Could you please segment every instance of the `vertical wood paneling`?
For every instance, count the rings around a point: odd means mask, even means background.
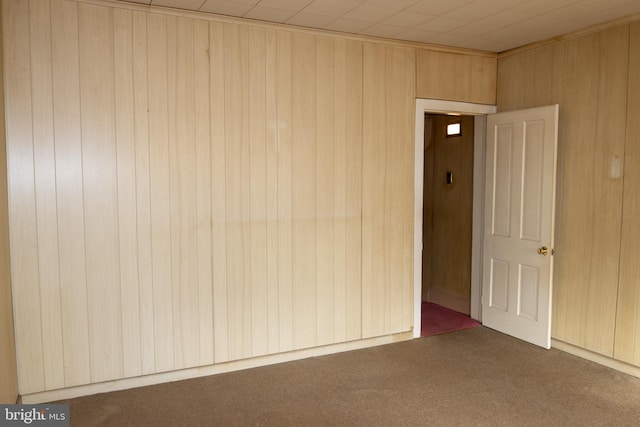
[[[412,321],[412,189],[414,92],[426,97],[492,103],[495,81],[495,58],[403,48],[331,37],[172,17],[160,11],[138,11],[59,0],[3,1],[6,71],[7,166],[12,270],[21,393],[25,393],[223,361],[407,330]],[[500,59],[498,91],[500,110],[561,103],[559,190],[553,337],[637,364],[636,295],[634,202],[634,148],[635,80],[626,78],[637,73],[637,24],[633,24],[629,46],[628,24]],[[625,183],[609,174],[610,160],[625,161]]]
[[[413,50],[401,48],[364,44],[364,111],[363,158],[363,222],[362,249],[363,337],[374,336],[410,329],[410,323],[404,323],[410,318],[403,311],[411,312],[409,303],[412,299],[407,275],[411,273],[412,263],[404,258],[410,255],[407,246],[413,241],[409,232],[412,186],[405,171],[407,162],[412,157],[407,152],[412,146],[409,135],[413,128],[413,120],[406,120],[413,108],[405,95],[415,90]]]
[[[212,267],[213,289],[214,347],[214,362],[221,362],[229,360],[228,297],[227,276],[227,232],[226,227],[227,219],[226,196],[226,149],[225,140],[226,132],[225,119],[226,79],[225,75],[224,26],[219,23],[209,23],[209,32],[210,79],[211,87],[210,97],[211,115],[210,121],[211,137],[211,169],[212,213]]]
[[[414,248],[414,170],[409,165],[415,165],[415,154],[414,145],[415,115],[410,113],[415,110],[416,86],[416,71],[417,67],[415,53],[413,49],[403,49],[399,74],[399,78],[402,83],[397,94],[400,107],[397,118],[398,123],[397,144],[403,147],[397,165],[401,172],[399,185],[402,190],[401,206],[398,212],[398,218],[401,222],[399,231],[402,235],[402,265],[400,266],[402,273],[402,293],[401,308],[397,309],[401,314],[394,332],[413,330],[414,308],[414,280],[413,276]],[[483,64],[483,75],[495,76],[496,61],[492,61]],[[480,91],[495,98],[495,85]],[[472,78],[472,87],[483,84],[483,77]]]
[[[195,98],[196,187],[197,197],[196,220],[198,290],[199,336],[198,340],[199,348],[199,364],[204,365],[214,363],[213,329],[212,248],[211,237],[212,233],[211,180],[211,142],[209,95],[210,97],[209,70],[209,24],[205,21],[195,21],[194,26],[194,70]]]
[[[113,10],[103,7],[79,4],[80,93],[81,97],[82,131],[82,153],[84,192],[87,290],[89,321],[89,334],[92,381],[102,381],[121,377],[123,373],[123,354],[121,309],[120,280],[118,217],[117,166],[115,139],[114,59],[113,34]]]
[[[251,242],[250,247],[251,319],[252,355],[262,355],[268,353],[268,324],[267,245],[266,176],[266,155],[267,151],[266,142],[266,34],[264,29],[249,29],[248,37],[249,49],[248,55],[249,67],[248,81],[249,91],[248,95],[249,103],[248,120],[250,124],[249,131],[249,140],[250,162],[249,168],[250,194],[250,223],[249,230]]]
[[[82,163],[79,61],[78,20],[77,3],[53,1],[51,5],[51,27],[53,98],[56,175],[56,187],[59,235],[58,239],[61,297],[65,386],[73,386],[90,382],[89,328],[87,298],[85,236],[83,196],[84,190]]]
[[[404,214],[411,211],[411,193],[392,189],[411,189],[411,176],[415,79],[414,50],[369,44],[367,50],[376,53],[364,66],[363,43],[347,39],[199,20],[165,13],[62,0],[4,1],[7,69],[8,171],[11,207],[10,220],[21,392],[27,393],[215,363],[362,338],[364,325],[368,336],[406,330],[406,277],[409,227]],[[369,320],[363,324],[363,267],[371,277],[372,265],[378,270],[366,294]],[[363,139],[371,137],[378,142],[363,163]],[[376,244],[363,266],[362,245]],[[366,105],[374,98],[378,112]],[[363,222],[363,197],[368,208]]]
[[[333,39],[318,37],[316,43],[316,143],[316,180],[317,202],[316,208],[317,228],[317,251],[316,255],[317,287],[317,345],[324,345],[333,342],[334,336],[334,229],[334,118],[334,78],[336,72],[334,62],[334,43]]]
[[[363,149],[362,246],[362,333],[364,338],[383,334],[386,315],[384,304],[384,281],[386,277],[385,270],[383,230],[385,207],[385,180],[387,179],[386,154],[387,117],[386,100],[387,85],[386,74],[386,47],[365,43],[363,54],[363,122],[367,124],[363,131]]]
[[[629,29],[627,25],[599,33],[599,56],[598,105],[593,150],[594,158],[589,167],[584,170],[585,174],[590,173],[593,177],[596,170],[593,192],[593,206],[600,206],[594,212],[593,224],[592,265],[598,272],[592,271],[588,292],[590,296],[587,306],[587,317],[581,321],[585,338],[585,347],[613,357],[616,308],[618,288],[623,200],[623,181],[620,176],[613,176],[611,166],[614,159],[623,160],[625,153],[626,122],[629,49]],[[570,221],[567,217],[561,224],[565,225]]]
[[[463,94],[461,99],[468,99],[470,102],[481,103],[495,104],[496,100],[497,74],[497,59],[494,57],[471,56],[471,61],[469,73],[469,78],[470,82],[468,90],[468,94]]]
[[[56,192],[55,185],[55,156],[53,120],[52,55],[50,37],[51,33],[50,6],[48,1],[32,1],[28,2],[31,16],[30,23],[31,80],[32,96],[35,190],[37,217],[38,251],[41,309],[43,319],[42,326],[42,338],[45,384],[46,390],[64,387],[61,308],[59,272]]]
[[[620,28],[568,41],[555,52],[556,73],[554,77],[560,86],[557,92],[559,103],[564,106],[561,116],[562,176],[558,216],[556,268],[554,276],[554,317],[553,336],[557,338],[599,353],[611,356],[613,351],[622,201],[622,180],[609,176],[611,156],[623,157],[626,102],[620,102],[626,98],[628,37],[626,28]]]
[[[397,268],[402,262],[402,236],[400,231],[402,226],[400,219],[397,215],[402,203],[402,193],[399,189],[401,171],[395,169],[403,149],[396,139],[397,132],[402,132],[401,122],[394,121],[402,111],[402,105],[397,91],[402,83],[401,79],[395,80],[396,74],[402,75],[401,51],[397,49],[385,49],[384,56],[384,78],[387,83],[386,104],[391,107],[387,111],[387,122],[386,133],[383,137],[385,178],[380,191],[382,198],[382,203],[380,211],[381,217],[380,241],[384,267],[380,284],[381,298],[375,302],[383,311],[382,329],[376,334],[380,335],[397,328],[396,322],[400,317],[397,311],[401,306],[402,293],[397,284],[401,282],[402,272]]]
[[[524,108],[548,105],[553,103],[553,91],[557,84],[553,79],[553,64],[554,50],[548,46],[523,52],[522,54],[512,56],[501,59],[498,68],[498,78],[499,84],[497,89],[498,107],[501,111],[506,111]],[[521,84],[521,81],[531,82],[528,84]],[[519,76],[516,80],[510,76]]]
[[[362,338],[362,211],[363,187],[363,46],[361,42],[347,41],[347,56],[348,60],[347,79],[348,92],[346,109],[347,123],[346,137],[347,141],[347,169],[346,208],[347,212],[346,251],[346,320],[347,328],[346,333],[347,341]]]
[[[6,145],[4,95],[4,86],[0,84],[0,403],[15,403],[18,397],[18,378],[14,329],[13,302],[11,288],[11,266],[9,238],[9,225]],[[0,81],[4,82],[4,66],[1,22],[3,12],[0,4],[0,71]]]
[[[291,33],[281,31],[277,32],[277,112],[278,116],[277,129],[278,171],[278,299],[279,351],[287,351],[293,349],[293,265],[292,188],[292,88],[292,38]]]
[[[224,26],[225,100],[226,179],[227,232],[227,263],[229,350],[231,359],[250,357],[252,343],[251,257],[250,219],[250,162],[248,70],[249,63],[248,54],[248,28],[230,24]]]
[[[497,59],[493,57],[478,56],[455,53],[432,51],[421,49],[416,49],[416,93],[419,98],[427,98],[442,99],[489,104],[494,104],[496,100],[496,79]]]
[[[189,19],[169,17],[167,23],[169,78],[168,84],[169,140],[169,164],[171,203],[172,289],[175,368],[194,367],[199,361],[198,347],[199,329],[197,265],[196,210],[196,170],[195,115],[194,55],[193,21]]]
[[[404,112],[402,95],[403,91],[404,52],[400,49],[387,49],[385,53],[387,66],[385,70],[385,79],[389,85],[387,96],[388,114],[388,133],[385,137],[385,154],[387,174],[383,189],[383,236],[384,259],[387,264],[383,278],[385,309],[386,317],[383,332],[398,330],[401,319],[402,299],[402,258],[403,254],[402,237],[402,218],[401,214],[403,201],[401,160],[404,149],[401,138],[395,138],[403,133],[402,116]]]
[[[279,263],[278,180],[278,125],[277,94],[278,86],[277,63],[277,33],[273,30],[266,30],[265,79],[266,150],[266,216],[267,220],[266,229],[267,269],[267,297],[268,353],[275,353],[279,351],[279,284],[278,277]]]
[[[554,53],[554,59],[559,65],[554,77],[562,80],[564,84],[558,91],[559,100],[571,103],[563,108],[561,132],[561,142],[564,146],[562,151],[565,157],[562,167],[565,179],[579,179],[588,180],[580,185],[580,190],[562,185],[556,240],[557,251],[554,276],[554,316],[552,326],[552,335],[557,338],[583,344],[585,339],[579,319],[586,317],[589,294],[572,295],[572,290],[588,287],[591,266],[590,230],[593,214],[579,214],[585,209],[591,210],[590,206],[593,202],[591,191],[584,192],[587,185],[591,185],[596,178],[591,176],[595,171],[586,172],[587,168],[591,169],[591,153],[581,144],[594,143],[591,137],[595,132],[595,119],[597,104],[589,101],[597,98],[597,45],[593,44],[597,36],[593,35],[588,39],[575,40],[558,47]],[[579,268],[585,272],[576,271],[567,262],[575,262],[580,259],[590,260]],[[570,218],[571,222],[567,224],[567,229],[563,231],[563,222]],[[578,274],[577,281],[573,282],[573,272]]]
[[[114,10],[115,97],[116,113],[115,118],[117,159],[118,207],[120,282],[120,290],[122,298],[123,352],[124,376],[141,375],[141,344],[138,260],[137,234],[136,187],[131,184],[136,182],[135,132],[135,119],[132,57],[133,53],[132,14],[128,11]]]
[[[333,154],[330,164],[333,175],[332,201],[333,209],[331,216],[333,220],[333,263],[332,267],[333,271],[333,298],[331,302],[333,313],[332,324],[333,328],[332,332],[334,341],[346,341],[347,319],[347,297],[346,293],[347,275],[347,246],[346,241],[348,222],[347,215],[347,148],[348,144],[347,133],[347,91],[348,87],[347,66],[347,40],[335,40],[333,53],[334,79],[331,96],[332,118],[334,127],[333,144]]]
[[[149,118],[147,34],[147,14],[133,11],[132,24],[133,42],[132,55],[134,111],[135,165],[137,254],[139,298],[141,371],[144,375],[156,370],[155,358],[154,300],[153,277],[151,211],[151,201],[149,123]]]
[[[334,342],[357,339],[362,336],[361,325],[362,304],[361,299],[361,273],[362,227],[362,118],[362,42],[337,40],[334,44],[334,61],[333,118],[334,122],[333,165],[334,177],[333,204],[334,239],[333,243],[334,274],[333,278],[334,300]]]
[[[148,73],[149,119],[149,164],[152,260],[155,359],[156,371],[166,371],[174,368],[174,326],[172,297],[171,230],[171,204],[169,165],[168,95],[167,44],[167,18],[161,15],[149,14],[147,18]]]
[[[640,187],[640,145],[636,142],[640,141],[640,123],[637,119],[640,115],[640,81],[637,77],[640,73],[640,21],[630,25],[628,102],[627,103],[626,141],[624,157],[624,174],[623,217],[621,238],[620,271],[617,307],[614,353],[615,358],[634,365],[640,365],[640,325],[638,321],[640,309],[640,265],[638,261],[640,250],[637,239],[640,234],[640,199],[637,192]]]
[[[388,303],[389,320],[384,333],[392,333],[409,330],[410,322],[404,323],[407,318],[403,312],[413,299],[412,292],[407,293],[408,278],[412,269],[412,262],[405,263],[405,256],[409,255],[408,248],[412,246],[412,233],[407,233],[411,218],[413,194],[411,175],[407,171],[406,165],[413,164],[413,156],[407,154],[413,151],[412,134],[415,127],[411,113],[415,107],[410,100],[415,90],[415,53],[413,49],[395,48],[387,51],[387,64],[391,65],[387,70],[387,80],[390,86],[389,101],[391,105],[386,148],[388,162],[386,166],[389,171],[389,180],[385,182],[385,218],[384,229],[385,259],[388,263],[385,282],[385,299]]]
[[[3,2],[4,58],[6,64],[5,79],[7,152],[9,195],[9,211],[12,275],[18,370],[21,394],[45,389],[45,380],[42,339],[40,293],[38,265],[38,240],[36,228],[36,202],[35,198],[33,133],[32,124],[30,43],[29,34],[29,2]]]
[[[292,34],[292,75],[293,79],[292,90],[292,208],[293,316],[293,345],[295,349],[310,347],[316,345],[317,321],[317,211],[316,116],[316,37],[304,34]]]

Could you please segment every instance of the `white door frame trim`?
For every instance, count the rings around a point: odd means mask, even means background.
[[[496,113],[496,105],[481,104],[416,98],[415,131],[414,210],[414,317],[413,338],[420,338],[421,320],[423,227],[424,153],[424,113],[475,115],[474,134],[474,166],[473,189],[472,268],[471,299],[471,317],[477,320],[481,320],[481,283],[482,275],[481,266],[482,216],[485,140],[486,128],[486,115]]]

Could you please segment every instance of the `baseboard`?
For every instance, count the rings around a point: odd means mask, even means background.
[[[460,297],[435,288],[429,288],[427,291],[427,301],[431,302],[456,311],[468,315],[470,314],[470,300],[467,298]]]
[[[582,358],[633,376],[640,378],[640,367],[635,366],[609,357],[596,353],[590,351],[565,342],[554,339],[551,339],[551,347],[558,349]]]
[[[324,346],[259,357],[173,371],[79,386],[21,395],[21,403],[32,404],[64,400],[84,396],[146,386],[189,379],[269,365],[337,353],[361,349],[413,339],[413,331]]]

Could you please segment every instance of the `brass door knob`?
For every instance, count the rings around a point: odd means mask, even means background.
[[[537,251],[538,254],[545,256],[547,255],[549,251],[547,247],[545,246],[543,246],[537,249]]]

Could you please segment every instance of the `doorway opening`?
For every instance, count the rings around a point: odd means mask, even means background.
[[[473,217],[474,117],[469,115],[424,113],[424,148],[423,227],[421,329],[421,336],[434,335],[479,326],[478,322],[469,317],[471,311],[472,239]]]
[[[425,113],[441,114],[470,115],[474,118],[473,191],[472,238],[471,251],[471,291],[469,312],[472,319],[481,321],[481,282],[482,278],[481,257],[482,212],[484,165],[484,141],[486,129],[486,115],[496,113],[496,106],[490,105],[428,99],[416,99],[415,126],[414,219],[414,319],[413,334],[414,338],[420,337],[422,314],[422,285],[423,219],[424,183]],[[449,178],[455,182],[457,176],[454,174]]]

